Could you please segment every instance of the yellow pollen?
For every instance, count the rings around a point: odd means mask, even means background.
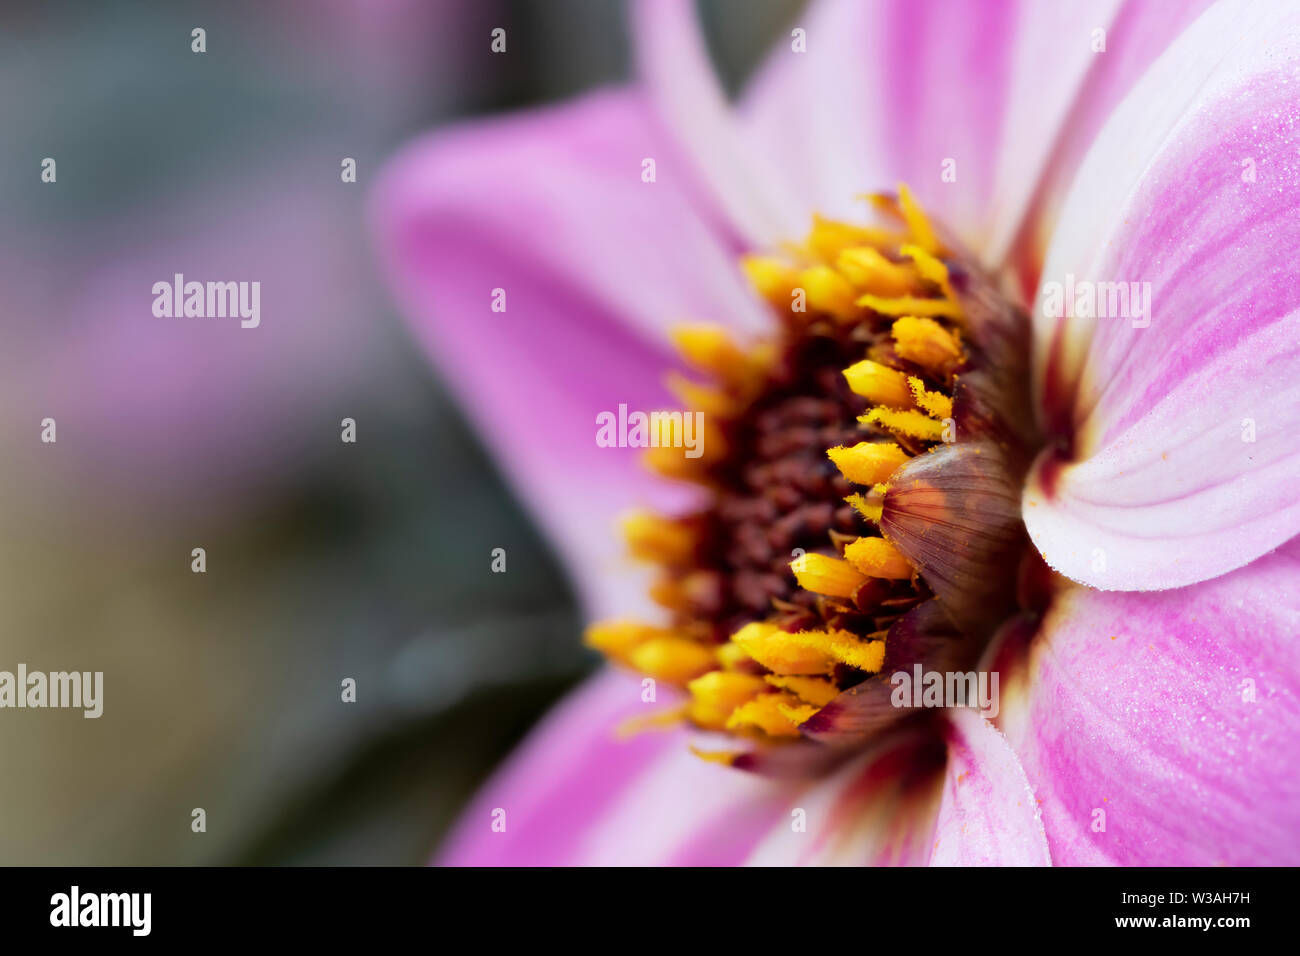
[[[633,668],[656,679],[676,684],[684,684],[714,668],[717,662],[716,652],[713,648],[692,640],[680,637],[660,637],[638,644],[627,655],[627,661]]]
[[[944,424],[916,410],[900,411],[877,406],[858,418],[860,423],[867,425],[876,424],[895,433],[926,441],[939,441],[942,437]]]
[[[808,305],[814,310],[827,313],[838,319],[846,321],[855,320],[860,316],[861,310],[856,304],[857,291],[845,278],[829,266],[819,265],[804,270],[799,276],[800,284],[806,291]]]
[[[744,649],[751,658],[772,672],[782,675],[825,675],[833,672],[835,662],[824,654],[796,643],[794,636],[772,624],[764,622],[756,622],[744,626],[731,637],[732,642]]]
[[[830,703],[840,692],[839,688],[831,681],[820,678],[810,677],[767,675],[764,679],[771,685],[794,693],[807,703],[820,707]]]
[[[879,523],[883,513],[883,494],[877,495],[874,491],[869,497],[858,494],[848,496],[844,499],[866,519],[874,523]]]
[[[915,404],[929,415],[940,420],[951,417],[953,412],[953,403],[951,398],[939,392],[927,391],[919,378],[912,376],[906,379]]]
[[[899,356],[925,368],[945,375],[961,362],[963,355],[960,344],[954,335],[932,319],[918,316],[904,316],[894,321],[891,331]]]
[[[793,560],[790,565],[800,586],[807,590],[830,597],[852,598],[857,589],[868,579],[844,560],[814,553],[807,553]]]
[[[883,663],[886,643],[882,640],[862,641],[851,632],[838,629],[823,630],[804,630],[790,636],[794,641],[809,650],[815,650],[842,664],[872,673],[878,672]]]
[[[691,681],[688,685],[692,698],[689,708],[689,716],[692,721],[703,728],[717,730],[725,729],[729,718],[734,710],[767,689],[767,684],[760,676],[722,671],[712,671]]]
[[[926,215],[905,184],[898,185],[898,196],[902,214],[916,245],[932,255],[937,255],[941,248],[937,237]]]
[[[736,709],[725,724],[727,729],[755,727],[772,736],[794,737],[799,735],[798,724],[815,713],[817,709],[803,704],[796,695],[777,692],[761,695]]]
[[[841,273],[860,290],[884,297],[902,296],[917,289],[914,271],[906,265],[891,262],[875,248],[865,246],[847,249],[837,257],[836,266]]]
[[[857,305],[864,306],[884,315],[896,316],[915,315],[948,317],[955,319],[961,317],[962,313],[959,303],[946,299],[925,298],[913,296],[885,297],[869,294],[859,297],[856,301]]]
[[[907,377],[904,373],[869,359],[864,359],[845,369],[843,373],[852,391],[874,403],[899,408],[908,408],[912,406],[913,400]]]
[[[891,442],[862,442],[851,447],[835,446],[827,449],[827,455],[847,479],[855,484],[872,485],[886,480],[903,464],[909,460],[909,456],[896,444]]]
[[[862,537],[847,545],[844,551],[846,560],[862,573],[872,577],[892,579],[909,579],[913,573],[913,567],[896,547],[882,537]]]

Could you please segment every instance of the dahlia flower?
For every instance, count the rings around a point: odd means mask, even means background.
[[[434,133],[395,158],[373,198],[377,232],[399,301],[509,478],[571,567],[591,623],[586,640],[613,662],[549,715],[466,811],[439,858],[444,863],[1254,864],[1300,862],[1299,542],[1300,248],[1300,9],[1286,3],[819,2],[806,11],[733,104],[720,91],[688,3],[665,0],[634,8],[639,82],[545,109]],[[674,404],[687,414],[633,417]]]

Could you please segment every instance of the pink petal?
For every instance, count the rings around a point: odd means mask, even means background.
[[[1176,4],[1163,0],[1125,0],[1106,28],[1105,53],[1096,53],[1071,110],[1069,120],[1059,134],[1016,240],[1018,249],[1012,251],[1012,259],[1037,258],[1029,272],[1036,275],[1041,267],[1041,258],[1059,221],[1060,209],[1084,157],[1106,120],[1152,63],[1215,0],[1180,0]],[[1033,294],[1033,284],[1025,289],[1027,297]],[[1104,26],[1099,19],[1092,26]]]
[[[635,610],[639,586],[615,587],[599,574],[621,566],[621,548],[612,528],[613,514],[639,502],[666,505],[681,499],[648,480],[637,449],[596,446],[596,414],[627,404],[630,410],[651,410],[671,404],[660,382],[671,361],[663,348],[666,326],[685,319],[716,320],[754,329],[767,320],[741,279],[734,259],[735,241],[714,227],[713,214],[695,207],[676,160],[639,96],[613,92],[590,96],[571,105],[434,134],[412,145],[388,168],[374,198],[375,227],[398,300],[515,488],[579,574],[589,611]],[[642,159],[656,158],[656,182],[641,182]],[[507,312],[492,312],[493,289],[505,289]]]
[[[993,657],[1001,672],[1002,710],[998,718],[1040,801],[1053,860],[1059,864],[1184,865],[1290,864],[1300,862],[1300,695],[1300,544],[1293,542],[1242,570],[1181,590],[1156,593],[1114,593],[1071,587],[1058,598],[1029,646],[1003,646]]]
[[[640,681],[608,670],[589,681],[544,720],[469,806],[438,858],[444,865],[653,865],[671,863],[726,865],[740,862],[783,811],[791,787],[699,759],[689,751],[686,731],[648,732],[623,741],[616,738],[614,729],[624,720],[666,705],[642,703]],[[496,810],[505,810],[505,832],[495,832],[492,826]]]
[[[942,744],[932,732],[921,730],[894,733],[842,768],[787,797],[786,810],[747,862],[755,865],[925,865],[931,852],[945,756]]]
[[[1300,107],[1300,10],[1288,5],[1243,8],[1231,3],[1208,12],[1161,59],[1103,130],[1076,182],[1044,274],[1047,281],[1150,283],[1150,317],[1053,320],[1044,314],[1045,293],[1036,312],[1038,390],[1051,427],[1072,437],[1067,461],[1053,454],[1040,461],[1025,496],[1025,522],[1050,565],[1075,580],[1106,589],[1146,590],[1190,584],[1241,566],[1300,532],[1300,453],[1293,438],[1300,423],[1300,201],[1297,196]],[[1251,162],[1255,181],[1243,180],[1245,159]]]
[[[1001,264],[1019,230],[1037,237],[1042,228],[1023,224],[1033,198],[1039,215],[1055,210],[1054,194],[1068,184],[1079,157],[1069,146],[1082,131],[1087,135],[1199,4],[1163,14],[1166,22],[1153,29],[1144,4],[1122,4],[1116,0],[1064,4],[999,0],[953,4],[942,0],[822,0],[790,25],[806,31],[807,53],[793,52],[790,36],[782,36],[744,100],[745,130],[758,151],[776,158],[788,189],[819,211],[844,216],[862,215],[852,197],[906,180],[921,200],[991,264]],[[1093,30],[1107,30],[1107,53],[1092,52]],[[945,182],[940,174],[945,159],[956,160],[956,182]],[[1050,170],[1047,191],[1035,187]]]
[[[947,712],[948,761],[930,865],[1001,865],[1030,866],[1050,865],[1051,859],[1035,796],[1018,759],[1000,732],[978,712],[967,708],[954,708]]]
[[[677,144],[684,150],[699,181],[712,193],[735,227],[753,249],[771,246],[802,232],[807,226],[812,209],[803,206],[782,185],[766,156],[744,140],[712,67],[691,0],[654,0],[635,4],[632,26],[640,71],[652,101],[671,125]]]

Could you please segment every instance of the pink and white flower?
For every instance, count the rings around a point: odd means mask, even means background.
[[[394,160],[375,198],[376,227],[399,300],[510,479],[573,570],[589,615],[643,613],[644,590],[610,531],[616,515],[637,504],[678,511],[700,500],[649,478],[632,455],[597,446],[592,424],[604,409],[664,407],[670,322],[709,317],[759,341],[773,333],[773,304],[751,290],[736,258],[777,249],[816,213],[851,222],[859,193],[905,181],[944,232],[944,292],[971,316],[982,269],[999,278],[995,303],[960,334],[996,379],[1019,348],[1032,360],[1022,406],[993,416],[1027,423],[1037,437],[1009,492],[979,469],[954,479],[978,444],[918,448],[901,472],[942,492],[945,510],[910,537],[901,480],[888,479],[880,531],[918,570],[911,584],[957,620],[974,615],[980,669],[1001,674],[1001,707],[993,718],[959,707],[923,720],[868,721],[840,682],[836,699],[793,718],[799,740],[726,759],[756,774],[697,759],[680,730],[617,740],[613,728],[646,710],[637,681],[604,671],[556,709],[472,804],[440,858],[448,864],[650,863],[1244,864],[1300,862],[1300,502],[1293,493],[1300,476],[1300,10],[1287,3],[1030,2],[817,2],[801,23],[806,53],[781,43],[736,104],[722,95],[687,3],[670,0],[637,7],[640,82],[544,110],[432,134]],[[1011,318],[1015,299],[1068,276],[1081,282],[1150,282],[1150,324],[1033,310],[1031,342]],[[1032,546],[1018,572],[989,541],[1022,522]],[[930,633],[910,614],[884,638],[887,657]],[[946,556],[925,554],[949,517],[965,525]],[[987,513],[1008,499],[1010,517],[991,531]],[[510,296],[505,314],[488,309],[495,288]],[[833,762],[781,757],[834,751]],[[495,809],[506,810],[507,831],[493,831]],[[644,159],[655,159],[655,181],[642,181]]]

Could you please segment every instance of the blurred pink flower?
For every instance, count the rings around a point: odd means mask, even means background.
[[[647,3],[637,9],[642,83],[550,109],[444,132],[412,146],[392,164],[376,197],[377,228],[400,301],[514,484],[574,569],[589,614],[635,612],[642,602],[609,532],[614,514],[637,501],[676,506],[629,455],[610,454],[592,441],[596,413],[619,406],[660,408],[667,322],[705,316],[760,333],[771,319],[733,264],[739,251],[768,249],[798,233],[814,210],[845,219],[855,193],[908,180],[927,209],[990,267],[1030,292],[1044,279],[1134,277],[1152,283],[1152,325],[1033,313],[1033,410],[1050,440],[1028,471],[1021,512],[1034,546],[1070,583],[1056,589],[1044,613],[1012,617],[987,647],[981,666],[1002,674],[1002,708],[993,720],[956,708],[930,728],[882,735],[820,779],[774,779],[702,762],[687,752],[683,730],[617,742],[612,728],[642,708],[636,681],[606,671],[560,706],[476,799],[441,855],[444,863],[789,863],[1250,864],[1300,861],[1299,689],[1300,505],[1291,491],[1300,475],[1300,282],[1296,275],[1300,13],[1286,4],[1071,3],[818,2],[805,18],[807,53],[780,45],[734,108],[721,95],[686,2]],[[832,739],[848,725],[839,699],[808,724]],[[496,287],[508,289],[508,312],[488,310]],[[643,158],[656,159],[657,182],[639,181]],[[508,811],[507,832],[491,828],[495,808]],[[791,829],[793,809],[806,811],[807,833]],[[953,158],[960,186],[936,175]]]

